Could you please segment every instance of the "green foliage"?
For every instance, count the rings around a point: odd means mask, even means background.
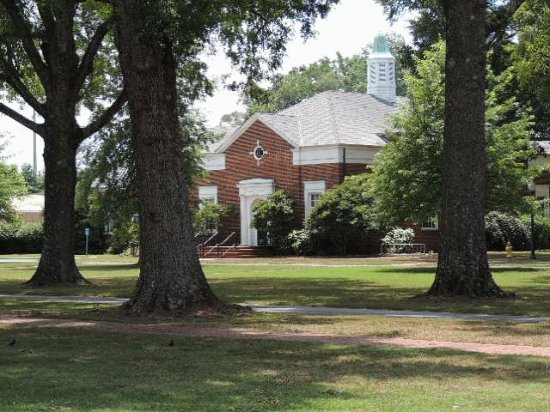
[[[361,249],[368,230],[372,227],[373,219],[373,200],[369,192],[367,181],[369,175],[365,174],[347,177],[343,183],[329,190],[322,195],[319,203],[311,212],[307,219],[306,226],[310,234],[313,253],[337,254],[341,255],[349,253],[362,253],[366,251]]]
[[[241,112],[237,111],[232,111],[234,112],[224,114],[220,119],[219,127],[233,127],[241,125],[246,119],[247,118],[246,113]]]
[[[534,157],[537,153],[536,149],[532,146],[530,140],[533,136],[534,121],[530,108],[521,105],[509,91],[515,75],[515,71],[513,67],[496,76],[488,71],[489,91],[486,103],[486,150],[488,169],[488,181],[489,189],[487,201],[487,210],[495,210],[515,214],[527,210],[529,206],[522,195],[528,182],[540,171],[534,169],[530,170],[526,168],[527,160]]]
[[[534,233],[535,241],[535,245],[537,249],[541,249],[550,250],[550,217],[546,216],[538,216],[535,218]],[[526,225],[530,225],[530,217],[525,216],[520,220]]]
[[[13,200],[17,197],[27,193],[27,187],[24,179],[15,166],[9,166],[3,163],[0,163],[0,221],[9,222],[15,222],[17,219],[17,213],[12,204]]]
[[[215,230],[219,230],[223,227],[223,222],[230,212],[230,207],[211,202],[204,202],[199,209],[194,212],[193,217],[193,229],[198,232],[212,234]]]
[[[535,245],[537,249],[550,249],[550,199],[540,199],[533,202],[532,206],[534,214],[534,231]],[[530,228],[531,226],[531,222],[530,213],[520,216],[521,223]]]
[[[294,208],[295,202],[283,190],[279,190],[268,196],[266,200],[260,201],[253,206],[253,211],[254,217],[251,225],[259,231],[267,233],[271,245],[279,252],[286,252],[288,248],[288,244],[286,241],[288,235],[296,226],[294,214]]]
[[[0,254],[23,253],[40,253],[42,249],[43,235],[42,224],[17,224],[0,224]]]
[[[251,103],[250,114],[257,112],[267,112],[271,113],[279,111],[296,104],[303,100],[321,92],[331,90],[342,90],[350,92],[367,93],[368,73],[367,60],[371,46],[367,46],[358,54],[348,58],[342,57],[339,53],[334,60],[325,57],[309,65],[292,69],[288,74],[275,76],[269,89],[257,94]],[[403,39],[398,36],[392,36],[389,40],[392,53],[396,58],[397,86],[398,95],[404,94],[404,86],[401,74],[405,68],[411,68],[410,50]]]
[[[415,237],[414,230],[410,228],[394,228],[387,233],[382,239],[382,242],[390,246],[389,253],[401,253],[407,250],[407,244],[411,243]]]
[[[17,4],[18,11],[24,18],[25,29],[29,30],[37,49],[43,58],[45,66],[49,66],[48,53],[52,46],[49,41],[57,36],[64,36],[65,48],[70,49],[74,48],[74,59],[68,59],[62,63],[68,68],[75,69],[76,63],[83,62],[86,53],[90,64],[86,71],[86,77],[81,87],[72,91],[77,93],[75,107],[77,113],[85,107],[94,114],[101,114],[105,109],[106,102],[114,100],[122,88],[121,76],[112,34],[108,29],[97,51],[91,44],[95,33],[100,32],[99,27],[112,17],[112,8],[110,4],[93,0],[71,1],[62,5],[42,1],[27,1]],[[28,96],[21,93],[25,88],[40,103],[47,107],[46,91],[51,92],[51,85],[44,83],[45,79],[39,76],[36,65],[29,56],[21,35],[13,23],[5,6],[0,8],[0,61],[10,62],[9,75],[0,80],[0,99],[30,104]],[[56,21],[54,7],[64,7],[71,12]],[[77,83],[74,78],[73,87]]]
[[[308,229],[304,228],[305,229],[294,230],[289,233],[287,237],[287,243],[294,253],[296,255],[302,255],[306,254],[311,253],[311,235]]]
[[[159,48],[170,48],[170,53],[174,55],[184,73],[180,78],[180,93],[188,104],[205,94],[211,94],[213,89],[211,82],[206,77],[205,73],[207,66],[201,59],[201,54],[216,41],[222,42],[227,56],[240,73],[247,79],[241,84],[231,84],[233,88],[241,87],[248,91],[257,90],[256,81],[265,78],[269,72],[280,66],[286,50],[285,45],[291,36],[295,28],[299,27],[301,33],[305,38],[313,34],[313,24],[317,18],[326,16],[333,4],[337,4],[340,0],[312,0],[304,1],[266,0],[259,2],[252,2],[248,0],[221,0],[213,2],[187,2],[172,0],[165,0],[156,2],[147,2],[145,9],[148,15],[148,23],[143,29],[143,39]]]
[[[538,137],[546,139],[550,138],[550,59],[550,2],[546,0],[526,0],[515,16],[515,22],[518,28],[518,40],[513,49],[513,63],[517,70],[521,95],[523,99],[527,100],[535,110]]]
[[[111,226],[112,238],[112,250],[119,251],[126,249],[132,236],[130,232],[134,216],[138,213],[137,186],[135,179],[135,167],[129,125],[126,121],[122,120],[101,131],[95,140],[84,147],[81,151],[84,167],[79,173],[76,191],[76,208],[83,224],[97,229],[92,232],[98,232],[102,234],[104,227]]]
[[[424,59],[417,59],[417,76],[410,73],[405,74],[409,100],[403,107],[401,113],[393,119],[392,143],[385,146],[379,155],[371,180],[373,194],[376,198],[376,208],[379,222],[396,225],[406,221],[422,222],[434,216],[440,211],[441,198],[445,92],[444,64],[445,46],[442,41],[424,53]],[[487,209],[518,213],[526,208],[522,193],[533,172],[526,169],[526,161],[536,153],[528,140],[532,134],[532,116],[505,92],[513,76],[513,71],[505,71],[500,76],[489,75],[490,89],[487,100],[486,117],[487,121],[486,142],[489,187]]]
[[[82,148],[81,156],[84,167],[79,173],[76,194],[76,208],[83,220],[82,224],[96,228],[98,234],[102,233],[105,226],[110,226],[112,233],[111,251],[122,251],[138,242],[135,219],[139,211],[138,194],[139,187],[136,178],[135,160],[129,123],[126,117],[122,116],[119,120],[113,123],[99,133],[96,139]],[[201,164],[202,154],[206,145],[213,137],[204,125],[202,118],[190,111],[181,116],[182,136],[186,143],[184,157],[186,183],[190,186],[204,173]]]
[[[32,166],[29,164],[23,164],[21,168],[21,174],[23,177],[28,188],[29,193],[38,193],[44,191],[44,177],[42,173],[38,173],[34,171]]]
[[[422,221],[435,215],[440,203],[441,171],[440,165],[443,147],[444,109],[444,45],[440,43],[435,47],[427,51],[423,60],[417,59],[417,77],[409,72],[404,75],[408,90],[408,102],[402,106],[402,112],[393,119],[394,133],[390,134],[393,143],[386,145],[377,158],[377,164],[371,177],[372,191],[376,198],[376,208],[379,221],[389,224],[397,225],[407,220]]]
[[[140,241],[140,227],[137,221],[133,220],[125,220],[120,222],[112,232],[112,236],[109,245],[108,252],[113,253],[121,253],[136,256],[138,253],[138,249]]]
[[[487,244],[487,248],[490,250],[494,250],[503,251],[507,242],[511,242],[515,250],[524,250],[528,248],[530,243],[530,232],[527,226],[519,219],[513,216],[504,213],[496,212],[491,212],[486,215],[485,220]]]

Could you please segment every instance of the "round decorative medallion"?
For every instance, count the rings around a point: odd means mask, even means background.
[[[253,149],[250,153],[254,158],[257,162],[258,166],[259,165],[261,160],[263,160],[268,153],[269,152],[263,148],[265,147],[261,146],[259,139]]]
[[[254,156],[256,160],[262,160],[264,156],[265,152],[263,147],[261,146],[257,146],[254,151]]]

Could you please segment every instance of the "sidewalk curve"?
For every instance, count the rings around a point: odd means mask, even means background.
[[[448,312],[417,311],[399,310],[342,308],[330,307],[265,305],[242,303],[242,305],[249,306],[256,312],[261,313],[295,314],[319,316],[369,316],[415,318],[425,318],[439,320],[452,320],[498,322],[537,323],[550,323],[550,317],[543,317],[508,315],[498,315]],[[101,297],[63,296],[39,295],[18,295],[0,294],[0,299],[28,300],[60,302],[67,302],[87,304],[121,304],[127,301],[127,298]]]

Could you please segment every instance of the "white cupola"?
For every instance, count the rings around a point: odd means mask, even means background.
[[[391,54],[387,38],[384,34],[378,34],[375,38],[372,52],[368,58],[368,93],[391,103],[395,102],[396,98],[396,86],[395,59]]]

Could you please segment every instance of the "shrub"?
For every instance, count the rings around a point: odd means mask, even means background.
[[[365,253],[365,244],[367,232],[372,226],[372,210],[373,200],[368,191],[367,184],[367,173],[363,174],[347,177],[343,183],[324,193],[318,204],[312,211],[307,220],[306,226],[310,233],[312,249],[318,254],[337,254],[342,255],[350,253]]]
[[[42,224],[2,224],[0,227],[0,254],[19,253],[40,253],[42,248],[43,236]]]
[[[305,255],[310,253],[311,251],[310,232],[306,229],[299,230],[294,230],[289,233],[287,237],[287,243],[292,250],[296,255]]]
[[[195,211],[193,217],[193,226],[195,231],[207,234],[212,234],[216,230],[220,230],[224,219],[230,212],[230,207],[211,202],[206,202],[201,205],[201,208]]]
[[[550,217],[536,216],[535,219],[535,245],[537,249],[550,249]],[[530,215],[525,215],[520,218],[521,222],[527,227],[530,228]]]
[[[485,219],[487,246],[488,250],[504,250],[507,241],[511,241],[512,245],[515,250],[524,250],[528,248],[530,244],[530,231],[527,226],[514,216],[499,212],[489,212]]]
[[[390,245],[388,252],[391,253],[403,253],[408,250],[408,246],[413,240],[415,236],[413,228],[394,228],[386,234],[382,240],[383,243]]]
[[[136,256],[138,252],[140,236],[140,228],[139,223],[135,220],[124,220],[119,222],[115,228],[113,228],[112,235],[110,239],[110,246],[107,252],[111,253]]]
[[[287,238],[288,234],[295,228],[294,207],[294,200],[280,190],[268,196],[266,200],[261,201],[256,204],[253,209],[254,217],[251,225],[259,231],[267,233],[269,241],[276,251],[280,253],[287,253],[290,248]]]

